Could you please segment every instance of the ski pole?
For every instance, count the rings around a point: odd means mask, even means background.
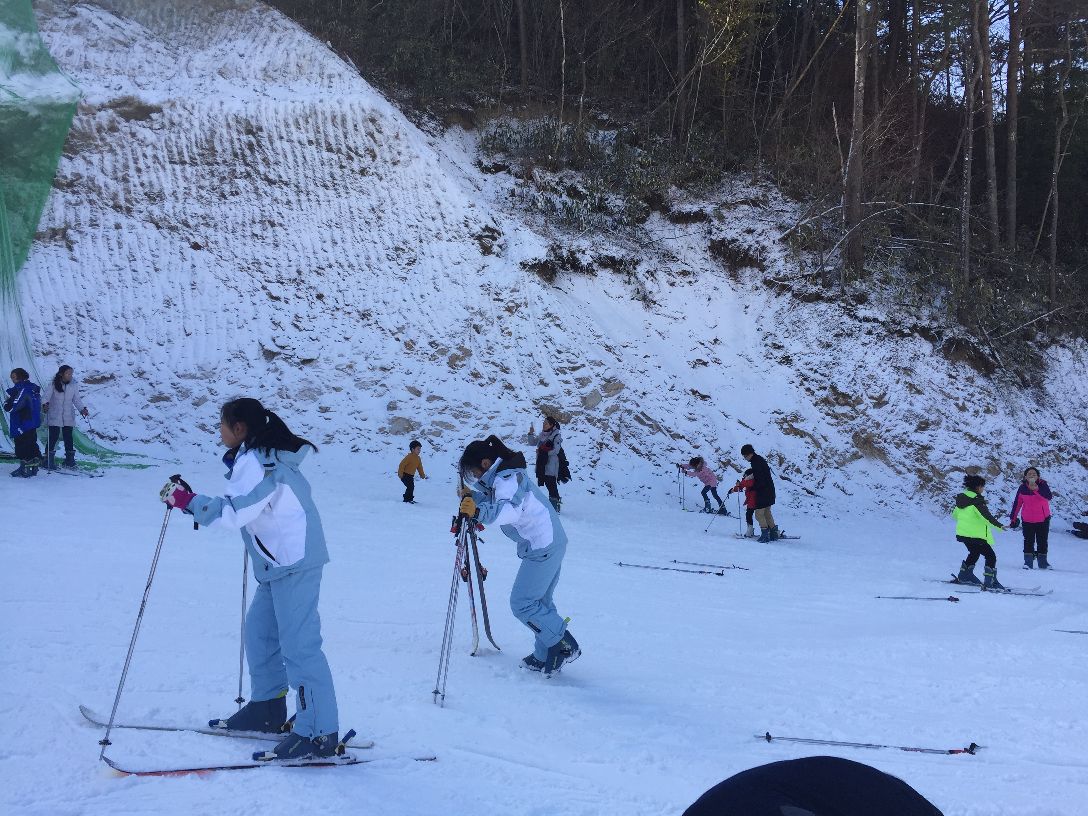
[[[130,666],[134,649],[151,589],[165,537],[172,507],[167,505],[160,533],[153,557],[147,581],[130,641],[122,672],[117,689],[105,735],[98,743],[102,746],[99,760],[103,759],[106,748],[110,743],[109,737],[114,724],[119,703]]]
[[[757,739],[761,739],[768,742],[777,741],[784,741],[807,744],[852,747],[876,749],[894,749],[911,752],[942,754],[974,754],[982,747],[972,741],[966,748],[946,749],[938,749],[852,742],[804,738],[773,736],[768,732],[763,735],[755,735]]]
[[[243,544],[243,566],[242,589],[242,599],[240,633],[239,673],[238,682],[238,694],[235,701],[240,709],[245,701],[243,694],[243,679],[245,648],[246,615],[247,607],[248,573],[248,555],[247,548]]]
[[[707,533],[719,514],[714,512],[710,521],[704,530],[704,533]]]
[[[738,535],[743,535],[742,508],[741,498],[738,490],[737,494],[738,514]]]
[[[672,559],[670,563],[694,566],[710,567],[723,570],[732,569],[748,571],[750,569],[733,564],[728,566],[722,565],[697,562],[689,562],[680,560]]]
[[[616,562],[616,565],[623,567],[635,567],[639,568],[663,571],[673,571],[685,573],[713,575],[720,576],[724,576],[724,571],[713,572],[706,570],[695,570],[658,566],[620,562]]]

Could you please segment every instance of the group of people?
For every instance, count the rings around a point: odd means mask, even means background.
[[[15,368],[9,373],[13,386],[7,389],[4,410],[9,413],[9,431],[14,444],[14,452],[20,466],[9,474],[14,477],[30,478],[37,475],[43,460],[43,455],[38,445],[38,432],[44,420],[48,430],[43,463],[48,471],[56,468],[55,451],[58,441],[63,437],[65,454],[61,467],[72,469],[76,467],[73,430],[77,411],[85,418],[90,414],[80,397],[77,383],[73,379],[73,368],[62,364],[45,390],[31,380],[29,373],[24,368]]]
[[[282,419],[255,399],[243,398],[228,401],[220,410],[219,436],[227,451],[222,460],[229,470],[223,496],[194,493],[181,477],[174,477],[159,491],[162,502],[192,516],[199,525],[239,529],[259,584],[245,620],[245,642],[251,685],[251,699],[237,713],[208,721],[211,728],[285,734],[273,749],[254,753],[255,761],[320,759],[337,753],[340,727],[331,669],[323,651],[318,605],[323,567],[329,560],[322,524],[308,482],[299,469],[303,459],[316,445],[290,431]],[[524,668],[551,677],[582,652],[553,601],[567,545],[556,502],[546,497],[529,474],[524,454],[509,449],[498,437],[491,435],[468,444],[459,460],[458,514],[486,525],[496,524],[515,545],[521,563],[510,594],[510,611],[533,633],[534,649],[522,662]],[[406,487],[405,502],[411,501],[415,472],[423,477],[420,443],[414,439],[398,470]],[[560,448],[557,422],[545,421],[556,432],[545,439],[548,454]],[[287,696],[291,687],[296,690],[294,718],[287,718]]]
[[[741,455],[750,464],[739,481],[728,491],[727,495],[743,492],[745,497],[747,537],[756,537],[753,521],[759,524],[758,542],[765,543],[778,540],[781,533],[773,517],[772,510],[776,497],[774,481],[767,460],[756,452],[751,444],[744,444],[741,449]],[[701,456],[694,456],[687,464],[678,463],[677,468],[686,475],[696,478],[704,485],[701,494],[704,503],[703,512],[729,514],[717,490],[720,479]],[[718,505],[717,511],[713,511],[709,499],[712,495]]]
[[[1007,527],[992,515],[983,496],[987,480],[979,474],[969,474],[964,477],[963,490],[956,496],[953,514],[956,521],[956,538],[968,549],[968,556],[961,564],[957,577],[958,581],[1000,591],[1006,589],[997,578],[993,530],[1003,531]],[[1023,471],[1022,480],[1015,493],[1010,511],[1009,528],[1022,527],[1024,568],[1049,569],[1048,548],[1052,492],[1047,482],[1042,479],[1037,468],[1030,466]],[[980,557],[984,558],[984,577],[981,583],[974,574],[974,568]]]

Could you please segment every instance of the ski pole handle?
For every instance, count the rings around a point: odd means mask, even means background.
[[[190,493],[194,492],[189,484],[179,474],[175,474],[170,477],[170,481],[178,484]],[[199,524],[194,519],[193,526],[194,531],[199,530]]]

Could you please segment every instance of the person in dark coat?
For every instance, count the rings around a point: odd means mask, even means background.
[[[683,816],[943,816],[940,810],[902,780],[859,762],[831,756],[815,756],[771,763],[746,770],[723,781],[706,792],[684,812]]]
[[[774,483],[769,466],[765,458],[755,452],[752,444],[745,444],[741,449],[742,457],[749,462],[752,472],[756,501],[754,512],[755,520],[759,524],[761,531],[758,541],[762,543],[777,540],[780,534],[779,529],[774,520],[771,509],[776,500]]]
[[[14,444],[15,454],[21,465],[9,475],[16,477],[32,477],[37,475],[41,454],[37,441],[37,430],[41,423],[41,408],[40,387],[31,381],[29,373],[24,368],[16,368],[11,371],[10,378],[14,385],[6,391],[7,397],[4,403],[4,410],[10,413],[9,432]]]

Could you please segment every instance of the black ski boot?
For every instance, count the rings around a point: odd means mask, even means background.
[[[1024,569],[1033,569],[1034,567],[1035,554],[1031,552],[1023,552],[1024,562]],[[1041,566],[1040,566],[1040,568],[1046,568]]]
[[[1008,591],[997,579],[996,568],[990,568],[988,567],[984,569],[984,578],[983,589],[989,591],[1005,592]]]
[[[720,515],[724,515],[728,516],[729,512],[724,503],[718,507],[717,513]]]
[[[208,727],[233,731],[244,731],[270,733],[280,733],[287,719],[286,710],[286,696],[281,696],[269,700],[251,701],[234,714],[227,718],[210,720]]]
[[[337,755],[340,741],[337,732],[312,738],[302,736],[292,732],[277,744],[272,750],[253,752],[254,761],[261,761],[327,759]]]
[[[961,567],[957,577],[957,581],[962,584],[979,585],[982,583],[974,574],[974,565],[965,561],[961,563]]]
[[[559,644],[565,652],[564,662],[568,663],[572,662],[582,655],[579,645],[568,628],[564,634]]]
[[[700,511],[704,513],[710,514],[714,512],[711,507],[708,501]]]
[[[66,453],[64,461],[61,467],[68,469],[76,469],[77,467],[76,461],[73,453]]]
[[[18,478],[22,478],[27,476],[27,470],[25,462],[20,461],[20,464],[18,468],[10,472],[10,476]]]
[[[779,540],[782,533],[777,525],[770,528],[769,535],[769,541],[775,541]]]
[[[1039,552],[1036,557],[1039,570],[1040,569],[1049,569],[1051,568],[1049,564],[1046,552]]]
[[[544,662],[537,659],[533,653],[523,658],[521,664],[522,668],[536,672],[541,672],[545,666]]]
[[[562,637],[559,642],[550,647],[542,666],[542,672],[545,678],[550,678],[554,675],[559,673],[563,664],[566,662],[568,652]]]
[[[557,497],[549,497],[549,501],[557,514],[561,512],[561,498]]]

